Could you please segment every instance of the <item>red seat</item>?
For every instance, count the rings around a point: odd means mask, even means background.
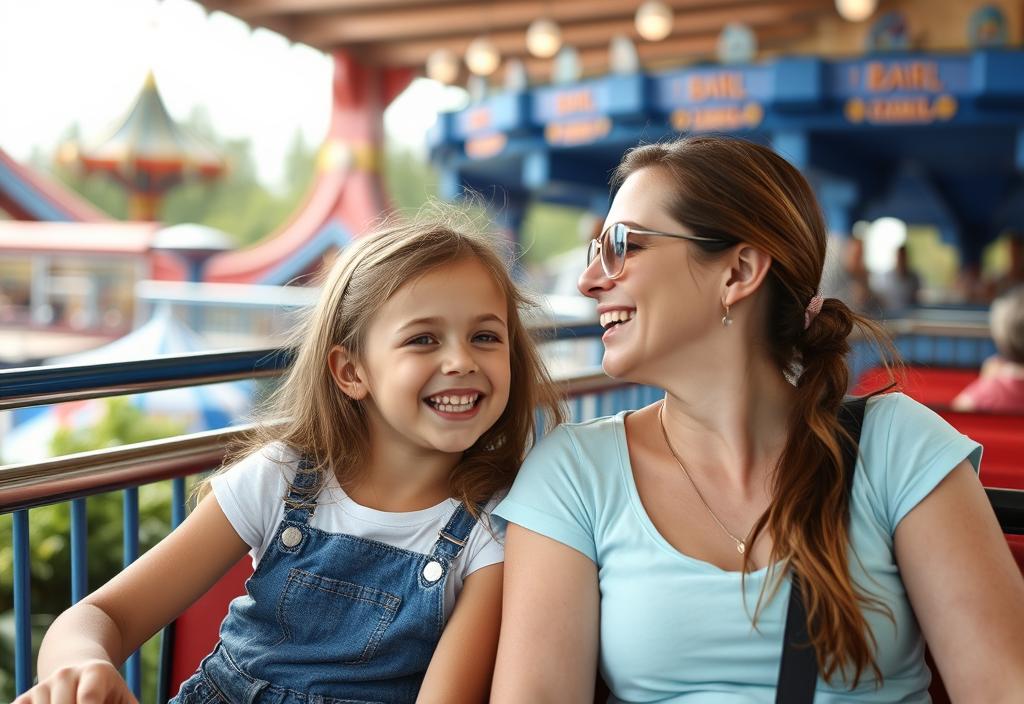
[[[1024,455],[1024,414],[1012,414],[954,411],[948,407],[959,392],[977,377],[978,370],[923,367],[907,367],[905,376],[898,387],[903,393],[932,408],[958,430],[981,444],[985,448],[980,477],[985,487],[1024,489],[1024,465],[1020,462]],[[854,394],[865,394],[888,386],[889,378],[885,368],[877,367],[868,370],[862,374],[853,390]]]
[[[932,407],[948,407],[952,401],[964,388],[978,377],[978,369],[907,366],[905,370],[905,376],[899,380],[899,390],[923,404]],[[883,367],[876,367],[868,370],[861,374],[853,389],[854,395],[862,395],[886,387],[890,384],[888,373]]]
[[[1024,489],[1024,415],[939,410],[940,415],[958,430],[981,444],[984,449],[980,478],[985,487]]]
[[[219,637],[219,627],[227,613],[229,603],[236,597],[245,593],[245,582],[253,571],[251,557],[245,556],[205,594],[184,611],[173,624],[173,643],[170,650],[169,679],[165,700],[176,694],[181,684],[195,672],[203,658],[211,652]]]

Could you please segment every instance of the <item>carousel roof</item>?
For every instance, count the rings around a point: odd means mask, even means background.
[[[82,148],[80,157],[87,168],[119,171],[161,173],[191,170],[201,175],[212,176],[220,173],[224,166],[223,160],[214,147],[179,127],[170,116],[159,93],[153,73],[149,72],[143,87],[126,116],[108,136]]]
[[[714,57],[722,28],[731,23],[743,23],[753,31],[761,48],[784,45],[814,35],[816,19],[835,14],[834,0],[663,0],[673,11],[672,34],[658,42],[641,41],[632,21],[641,0],[311,0],[199,0],[205,7],[234,15],[252,25],[270,29],[296,41],[327,51],[345,49],[365,64],[392,67],[423,67],[430,52],[443,47],[463,56],[471,40],[486,32],[504,57],[521,59],[529,73],[538,78],[549,78],[551,60],[531,58],[526,48],[526,29],[536,18],[547,17],[558,23],[564,43],[577,48],[583,72],[589,75],[608,72],[608,42],[614,35],[624,35],[636,41],[639,58],[647,69]]]

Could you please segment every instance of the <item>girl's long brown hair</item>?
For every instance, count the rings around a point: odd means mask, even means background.
[[[463,501],[475,516],[477,503],[510,486],[525,455],[535,440],[535,420],[549,428],[562,421],[561,401],[521,315],[535,305],[514,285],[508,272],[512,260],[500,251],[498,240],[474,217],[436,203],[431,214],[407,220],[394,220],[348,245],[322,278],[320,299],[293,333],[291,344],[297,355],[282,382],[259,410],[257,428],[231,453],[229,462],[278,442],[309,459],[319,477],[316,492],[333,473],[343,487],[356,476],[368,457],[369,431],[363,405],[344,394],[336,385],[328,368],[328,354],[335,345],[345,346],[356,358],[365,353],[365,337],[369,324],[382,305],[401,287],[434,269],[471,257],[485,266],[505,296],[512,385],[507,405],[497,421],[466,451],[450,475],[450,496]]]
[[[840,299],[828,298],[809,327],[804,329],[805,309],[820,286],[827,246],[825,222],[811,187],[798,170],[768,148],[743,140],[704,136],[638,147],[628,152],[614,174],[613,188],[640,169],[657,168],[672,185],[672,200],[664,205],[675,220],[704,236],[722,238],[720,243],[693,243],[699,256],[709,259],[740,241],[751,244],[771,257],[772,263],[766,280],[769,316],[760,335],[781,372],[795,380],[796,400],[788,420],[788,438],[772,478],[772,504],[754,525],[749,542],[766,530],[772,537],[771,563],[793,568],[800,576],[809,622],[809,632],[823,675],[828,682],[837,673],[856,687],[865,669],[871,668],[879,682],[882,676],[875,660],[875,640],[861,608],[889,612],[883,603],[852,581],[848,561],[849,496],[845,484],[840,438],[850,439],[838,421],[839,408],[849,385],[849,373],[845,358],[850,349],[848,338],[855,325],[893,360],[896,353],[882,328],[850,310]],[[744,572],[748,571],[749,553],[744,556]]]

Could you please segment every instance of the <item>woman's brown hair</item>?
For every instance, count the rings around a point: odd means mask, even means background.
[[[319,476],[316,492],[333,473],[343,487],[356,476],[368,455],[368,427],[364,407],[338,389],[328,367],[328,353],[336,344],[347,348],[356,358],[365,353],[365,337],[369,324],[383,304],[402,286],[435,269],[470,257],[486,267],[506,298],[511,384],[508,404],[498,419],[464,454],[449,476],[451,497],[462,500],[476,516],[476,505],[510,486],[528,449],[535,440],[535,423],[542,422],[547,429],[562,421],[561,403],[522,316],[535,305],[509,278],[510,258],[500,251],[498,240],[476,218],[437,203],[432,213],[407,220],[394,219],[348,245],[322,277],[320,299],[295,329],[291,343],[296,358],[280,384],[258,411],[258,424],[231,455],[231,460],[262,449],[270,443],[281,443],[307,459]]]
[[[700,257],[711,259],[738,242],[746,242],[770,256],[772,263],[765,281],[769,315],[761,335],[773,360],[795,385],[796,399],[788,421],[788,437],[771,481],[772,503],[752,528],[750,543],[764,530],[772,537],[771,564],[792,568],[800,575],[809,621],[809,634],[826,681],[838,673],[855,687],[867,667],[882,678],[874,656],[876,643],[861,608],[888,612],[883,603],[852,581],[848,561],[849,496],[846,490],[840,441],[849,437],[839,424],[838,413],[850,380],[845,358],[850,349],[848,338],[855,325],[894,359],[893,347],[880,327],[849,309],[840,299],[827,298],[811,324],[805,330],[805,310],[820,286],[827,246],[825,221],[810,185],[797,169],[766,147],[738,139],[702,136],[637,147],[626,154],[613,176],[613,188],[641,169],[656,168],[672,183],[672,198],[665,206],[674,219],[703,236],[720,239],[716,243],[693,242]],[[749,553],[744,555],[744,572],[749,571]],[[775,573],[780,580],[785,569]]]

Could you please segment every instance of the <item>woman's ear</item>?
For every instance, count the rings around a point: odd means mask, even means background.
[[[366,383],[364,370],[347,348],[336,344],[330,351],[328,357],[328,367],[337,386],[348,396],[354,400],[361,400],[367,396],[369,389]]]
[[[772,261],[771,257],[760,249],[747,244],[742,244],[735,248],[731,256],[730,266],[726,274],[725,289],[723,295],[723,304],[730,307],[753,294],[758,290],[771,267]]]

